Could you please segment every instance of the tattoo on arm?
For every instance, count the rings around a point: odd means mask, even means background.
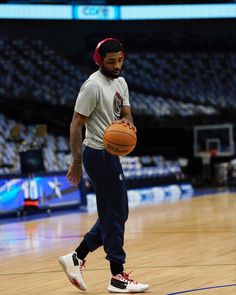
[[[72,121],[70,128],[70,144],[72,156],[73,162],[73,164],[80,165],[81,165],[81,157],[82,139],[82,127],[76,124],[72,124],[74,123]]]

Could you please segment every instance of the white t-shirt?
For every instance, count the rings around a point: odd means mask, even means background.
[[[74,110],[79,113],[87,117],[85,137],[84,144],[96,149],[104,149],[103,138],[104,130],[110,125],[112,121],[121,119],[122,106],[130,106],[128,86],[124,78],[120,77],[115,79],[109,79],[99,71],[96,71],[85,81],[81,88],[77,98]]]

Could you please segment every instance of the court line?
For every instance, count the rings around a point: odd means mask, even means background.
[[[223,264],[219,265],[184,265],[160,266],[147,266],[137,267],[139,266],[134,267],[131,265],[126,268],[128,269],[133,269],[131,270],[140,269],[149,269],[168,268],[173,268],[192,267],[210,267],[235,266],[235,264]],[[50,271],[35,271],[25,272],[7,273],[0,273],[0,276],[17,275],[29,275],[42,274],[53,273],[57,273],[64,272],[61,270],[52,270]],[[108,268],[86,268],[86,272],[95,271],[106,271],[110,269]],[[171,294],[166,294],[169,295],[173,295]]]
[[[65,239],[76,238],[80,238],[85,236],[81,234],[82,235],[70,235],[56,236],[43,236],[43,238],[50,239]]]
[[[6,242],[17,241],[33,240],[36,241],[34,240],[50,239],[67,239],[80,238],[85,236],[83,235],[69,235],[67,236],[40,236],[36,238],[31,239],[33,238],[27,236],[19,238],[13,238],[5,239],[2,241]]]
[[[46,239],[50,240],[57,239],[66,239],[81,238],[85,236],[81,234],[82,235],[77,235],[59,236],[41,236],[37,238],[33,238],[33,239],[28,237],[14,238],[5,239],[2,241],[7,242],[16,241],[35,240],[39,240]],[[168,231],[160,232],[162,231],[158,232],[147,232],[145,233],[152,234],[197,234],[231,234],[229,233],[235,234],[235,231],[192,231],[182,231],[176,232],[172,231]],[[133,233],[129,233],[130,236],[140,234],[140,232],[134,232],[136,233],[131,232]],[[130,240],[135,240],[131,238]]]
[[[201,288],[188,290],[176,292],[174,293],[169,293],[165,295],[174,295],[187,293],[192,292],[196,292],[204,290],[215,289],[220,288],[231,287],[236,286],[236,284],[231,284],[227,285],[216,286]]]
[[[197,230],[195,231],[145,231],[145,235],[146,233],[149,234],[197,234],[216,234],[235,233],[235,230],[217,230],[201,231]],[[127,233],[129,233],[129,235],[134,235],[142,233],[140,232],[129,232],[129,230],[127,227]]]

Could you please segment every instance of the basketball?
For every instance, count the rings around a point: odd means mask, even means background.
[[[137,140],[136,132],[129,125],[125,125],[121,123],[114,123],[112,124],[106,128],[103,137],[103,142],[105,146],[105,148],[110,154],[118,156],[124,156],[129,154],[135,148]]]

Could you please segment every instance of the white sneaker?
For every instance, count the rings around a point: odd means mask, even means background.
[[[87,287],[83,279],[82,272],[82,267],[84,266],[85,260],[83,261],[77,258],[77,256],[76,252],[74,252],[67,255],[59,257],[59,262],[62,268],[67,275],[70,281],[74,286],[83,291],[87,291]]]
[[[122,274],[115,275],[117,276],[112,276],[108,287],[107,290],[112,293],[142,293],[149,289],[149,285],[147,284],[145,284],[139,283],[129,277],[129,274],[124,272],[122,276]]]

